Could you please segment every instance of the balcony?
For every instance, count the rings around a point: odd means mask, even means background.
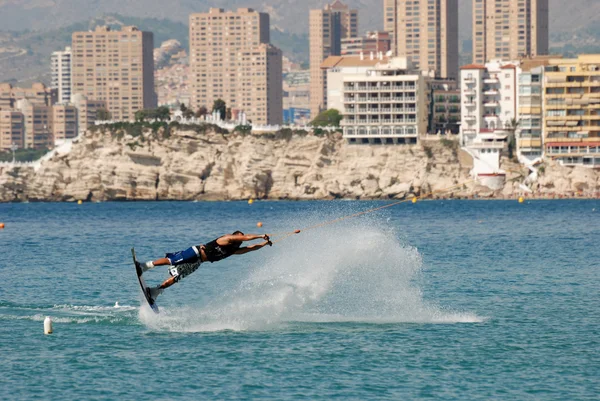
[[[498,78],[496,77],[489,77],[484,79],[484,83],[489,84],[498,84],[499,82]]]
[[[476,105],[476,104],[475,100],[465,100],[464,103],[465,106],[470,107],[475,107]]]
[[[477,92],[473,89],[467,88],[464,92],[465,95],[476,95]]]
[[[472,77],[466,77],[464,80],[466,83],[471,84],[476,82],[476,79],[475,78],[471,76]]]
[[[485,103],[484,102],[484,107],[493,108],[499,107],[499,103],[495,101],[489,101]]]
[[[467,121],[474,121],[476,120],[476,116],[474,115],[468,115],[463,118]]]
[[[485,91],[484,90],[484,94],[490,96],[497,96],[499,93],[499,91],[495,89],[489,89]]]

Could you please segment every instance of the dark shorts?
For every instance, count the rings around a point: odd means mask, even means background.
[[[174,277],[176,282],[197,270],[202,262],[198,252],[197,254],[198,247],[191,247],[185,250],[173,253],[167,253],[166,256],[169,260],[172,266],[169,269],[169,274]]]

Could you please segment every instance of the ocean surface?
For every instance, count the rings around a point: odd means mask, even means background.
[[[320,226],[288,237],[283,234],[387,204],[383,202],[214,202],[62,203],[0,204],[0,252],[0,400],[60,399],[65,400],[491,400],[598,400],[600,396],[600,201],[555,201],[428,201],[401,204],[384,210]],[[239,229],[247,233],[273,233],[274,246],[212,264],[208,263],[157,298],[161,313],[157,316],[144,305],[129,252],[133,246],[141,260],[154,259]],[[168,277],[165,266],[145,273],[146,282],[155,285]],[[43,319],[50,315],[55,333],[43,335]]]

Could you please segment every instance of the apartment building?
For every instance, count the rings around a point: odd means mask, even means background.
[[[388,32],[378,31],[370,31],[361,37],[349,37],[341,40],[341,55],[359,55],[362,53],[368,55],[372,53],[377,54],[382,53],[387,54],[391,47],[390,35]]]
[[[52,138],[53,140],[52,145],[54,145],[58,142],[67,139],[72,139],[78,136],[78,114],[77,109],[75,106],[68,104],[57,104],[52,107]]]
[[[451,78],[458,79],[458,55],[459,51],[458,30],[458,0],[384,0],[384,29],[391,33],[392,51],[394,55],[408,58],[417,69],[425,71],[433,71],[437,77]]]
[[[543,126],[545,157],[555,159],[566,165],[579,165],[600,168],[600,55],[581,55],[575,59],[550,59],[544,69],[543,80],[544,84],[543,99]]]
[[[413,68],[407,58],[383,58],[345,57],[329,57],[322,65],[327,68],[328,96],[328,108],[336,108],[343,114],[342,123],[343,135],[350,144],[417,144],[419,135],[426,132],[428,115],[427,100],[428,96],[426,78]]]
[[[66,47],[64,51],[56,51],[51,54],[51,88],[57,91],[57,103],[66,103],[70,101],[71,95],[71,47]]]
[[[105,26],[98,26],[95,31],[83,32],[73,32],[72,37],[72,94],[82,94],[88,98],[105,101],[108,109],[114,120],[132,121],[137,110],[157,107],[157,99],[154,86],[154,68],[153,55],[154,41],[152,32],[143,32],[133,26],[125,26],[119,31],[114,31]]]
[[[71,103],[77,110],[77,120],[78,126],[77,128],[78,134],[82,134],[87,131],[88,128],[95,124],[98,115],[98,111],[102,109],[107,109],[106,102],[101,100],[89,100],[84,95],[79,94],[72,96]]]
[[[548,0],[473,0],[473,64],[483,64],[494,59],[514,60],[527,56],[534,57],[540,55],[547,55],[549,46],[548,20],[549,12]]]
[[[35,104],[50,106],[57,102],[57,91],[53,89],[47,88],[43,83],[36,83],[32,84],[31,88],[14,87],[10,84],[6,83],[0,83],[0,109],[6,110],[15,108],[18,100],[26,99]]]
[[[310,10],[309,23],[310,63],[310,106],[312,119],[327,107],[327,92],[325,71],[321,67],[324,60],[331,56],[341,56],[342,39],[347,38],[358,37],[358,11],[347,6],[340,1],[337,0],[321,9]]]
[[[228,11],[218,8],[212,8],[206,13],[198,13],[190,15],[190,108],[197,109],[203,106],[210,110],[215,100],[222,99],[234,113],[244,112],[249,120],[256,124],[281,124],[283,119],[282,70],[282,52],[270,43],[270,19],[268,14],[258,12],[249,8],[241,8],[236,11]]]
[[[518,79],[518,107],[517,118],[518,124],[516,132],[516,141],[518,157],[522,163],[531,164],[543,157],[543,128],[542,130],[543,110],[544,74],[545,67],[549,62],[552,57],[546,56],[538,56],[520,60],[520,71]]]
[[[428,131],[430,134],[455,135],[459,134],[461,114],[461,92],[457,85],[457,81],[450,79],[431,78],[427,80],[430,95],[429,104],[429,110]]]
[[[461,109],[461,125],[460,132],[462,145],[469,145],[483,138],[493,141],[501,141],[506,139],[514,128],[517,115],[517,79],[520,69],[517,62],[494,61],[483,65],[469,65],[461,67],[461,88],[463,105]]]
[[[27,99],[22,99],[16,102],[16,109],[23,114],[24,130],[24,140],[23,147],[36,149],[45,148],[50,148],[54,146],[53,131],[53,116],[52,107],[34,103]]]
[[[24,116],[20,111],[12,110],[0,110],[0,149],[5,151],[10,150],[13,144],[18,148],[23,148],[25,139]]]

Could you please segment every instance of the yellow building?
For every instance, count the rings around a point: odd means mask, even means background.
[[[576,59],[550,59],[544,71],[544,100],[543,123],[545,156],[559,161],[566,165],[580,165],[596,167],[600,167],[600,54],[598,55],[581,55]]]

